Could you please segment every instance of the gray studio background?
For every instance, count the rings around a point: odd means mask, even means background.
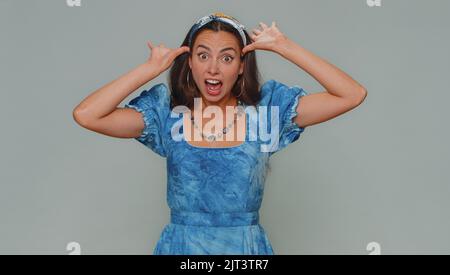
[[[80,243],[82,254],[151,254],[164,226],[169,220],[169,210],[166,203],[166,179],[165,160],[133,139],[114,138],[88,131],[76,124],[72,118],[72,109],[87,95],[145,61],[150,54],[145,42],[164,43],[170,47],[178,47],[195,19],[215,11],[222,11],[236,17],[250,30],[260,22],[270,23],[276,21],[281,31],[299,44],[345,71],[369,90],[363,105],[328,122],[308,127],[298,141],[273,157],[261,212],[261,222],[271,241],[276,254],[368,254],[367,245],[373,241],[380,245],[382,254],[450,253],[449,147],[450,133],[445,120],[450,116],[448,105],[450,41],[448,34],[450,1],[383,0],[381,7],[369,7],[365,0],[217,1],[82,0],[82,7],[68,7],[65,0],[30,1],[0,0],[0,89],[1,93],[0,254],[69,254],[65,247],[71,242]],[[323,87],[307,73],[274,53],[257,51],[258,61],[264,81],[273,78],[290,85],[298,85],[311,93],[323,91]],[[158,82],[166,82],[167,72],[130,95],[121,105]]]

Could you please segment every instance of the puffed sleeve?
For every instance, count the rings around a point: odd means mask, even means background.
[[[161,156],[166,158],[166,152],[164,136],[164,130],[165,122],[169,113],[170,108],[169,93],[167,87],[162,83],[160,83],[147,90],[142,91],[139,96],[136,97],[129,101],[129,103],[125,104],[125,108],[132,108],[141,113],[145,126],[141,135],[135,139]]]
[[[271,119],[270,128],[275,130],[278,127],[278,143],[270,147],[269,154],[272,155],[281,150],[291,143],[292,143],[299,139],[301,133],[304,131],[305,127],[299,127],[292,119],[298,115],[297,108],[302,96],[309,94],[304,89],[296,85],[291,87],[288,86],[275,80],[269,80],[262,85],[261,90],[261,101],[260,105],[264,105],[269,107],[274,106],[278,106],[278,119]],[[268,111],[269,115],[272,111]]]

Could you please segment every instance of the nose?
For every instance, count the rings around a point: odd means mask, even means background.
[[[219,71],[218,61],[214,59],[209,59],[211,60],[208,65],[208,72],[212,74],[216,74],[220,72]]]

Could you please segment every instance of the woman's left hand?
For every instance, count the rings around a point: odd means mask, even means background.
[[[276,52],[277,46],[284,42],[288,38],[282,33],[281,33],[277,27],[275,22],[272,22],[272,25],[269,27],[265,24],[261,22],[260,25],[261,29],[253,29],[253,34],[249,34],[253,42],[243,48],[242,53],[244,56],[248,52],[254,50],[265,50],[272,51]]]

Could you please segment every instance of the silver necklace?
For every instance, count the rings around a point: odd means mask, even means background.
[[[203,138],[208,140],[209,141],[214,141],[218,138],[221,138],[223,134],[224,135],[229,132],[231,128],[237,120],[237,119],[243,115],[244,111],[243,112],[241,108],[238,108],[238,114],[237,112],[238,117],[235,117],[232,122],[230,122],[227,126],[223,128],[221,132],[220,131],[217,135],[209,134],[211,135],[206,135],[204,134],[202,129],[200,129],[196,123],[195,124],[194,118],[195,117],[191,116],[191,120],[195,128],[199,130]],[[239,99],[237,102],[238,106],[240,105],[242,106],[243,105],[241,101]]]

